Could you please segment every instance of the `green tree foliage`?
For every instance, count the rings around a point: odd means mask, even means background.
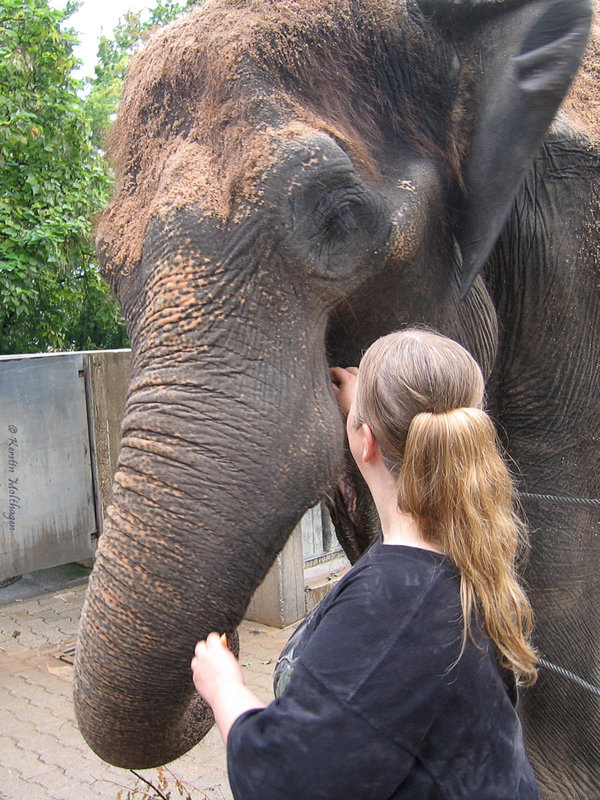
[[[119,310],[94,265],[90,241],[90,220],[107,199],[110,184],[98,149],[93,146],[83,101],[78,92],[82,85],[70,75],[77,63],[73,55],[74,36],[60,27],[77,6],[71,5],[64,11],[49,9],[48,0],[0,0],[0,353],[30,352],[52,349],[80,349],[123,346],[126,342],[125,328]]]
[[[153,7],[141,12],[127,11],[120,19],[113,33],[113,37],[102,36],[99,43],[98,56],[94,78],[87,80],[86,112],[91,122],[94,143],[101,148],[109,124],[117,110],[121,96],[124,77],[128,66],[134,53],[141,47],[152,30],[171,21],[200,1],[198,0],[156,0]]]

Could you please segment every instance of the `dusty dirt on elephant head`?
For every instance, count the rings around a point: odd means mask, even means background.
[[[562,107],[562,113],[575,130],[583,132],[596,145],[600,145],[600,0],[594,0],[594,16],[589,39],[580,68],[572,87]]]
[[[388,137],[401,136],[416,152],[432,156],[457,175],[458,149],[447,137],[446,116],[451,115],[452,92],[439,77],[448,74],[449,51],[418,15],[410,14],[407,3],[390,0],[290,0],[274,3],[263,0],[209,0],[155,35],[131,64],[118,117],[107,138],[107,153],[118,177],[114,198],[98,223],[97,238],[107,274],[130,272],[140,262],[148,220],[197,203],[199,213],[227,222],[235,206],[260,203],[261,180],[278,161],[278,149],[295,137],[323,133],[335,139],[346,150],[359,170],[376,181],[377,165],[372,153]]]

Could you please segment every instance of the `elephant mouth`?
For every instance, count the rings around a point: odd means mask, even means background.
[[[327,497],[327,505],[335,527],[337,537],[350,561],[354,563],[367,548],[379,530],[379,520],[373,504],[370,493],[349,452],[346,451],[343,469],[337,480],[332,497]]]
[[[343,511],[348,524],[351,525],[357,539],[364,531],[364,522],[360,519],[358,490],[354,476],[349,470],[345,470],[339,478],[337,483],[337,487]]]

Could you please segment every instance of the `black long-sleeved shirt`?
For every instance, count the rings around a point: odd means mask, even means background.
[[[383,544],[380,539],[369,549],[289,641],[275,679],[281,684],[286,662],[293,661],[293,671],[282,695],[266,708],[245,713],[234,723],[228,738],[228,769],[235,800],[389,800],[540,800],[525,752],[520,723],[490,640],[473,621],[476,645],[469,637],[459,660],[463,631],[458,572],[443,555],[417,548]],[[306,637],[299,656],[295,651]]]

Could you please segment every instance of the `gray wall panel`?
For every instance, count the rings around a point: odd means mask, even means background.
[[[84,354],[76,353],[49,357],[16,357],[0,361],[0,578],[88,558],[93,554],[92,537],[96,530],[84,378]]]

